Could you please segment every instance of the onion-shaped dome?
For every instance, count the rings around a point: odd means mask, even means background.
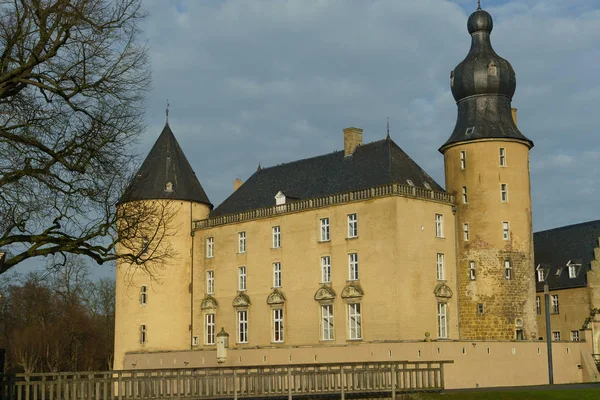
[[[520,132],[513,120],[511,110],[511,103],[516,87],[516,80],[515,73],[510,63],[495,52],[491,44],[490,37],[493,27],[493,20],[491,15],[479,7],[468,19],[467,28],[472,38],[471,48],[467,56],[451,73],[451,89],[458,106],[458,113],[457,122],[453,133],[446,143],[440,148],[442,152],[450,145],[455,143],[487,138],[504,139],[514,139],[523,141],[532,148],[533,143]]]

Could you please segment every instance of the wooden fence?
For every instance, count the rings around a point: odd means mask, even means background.
[[[19,400],[63,400],[88,399],[92,400],[153,399],[177,398],[188,399],[297,398],[331,397],[335,398],[389,396],[395,399],[397,394],[425,391],[440,392],[444,390],[444,365],[453,361],[425,362],[401,362],[291,365],[250,367],[154,370],[99,372],[21,374],[4,376],[0,384],[0,399]]]

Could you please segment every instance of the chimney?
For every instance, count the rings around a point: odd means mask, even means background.
[[[238,187],[241,187],[243,182],[240,178],[236,178],[234,182],[234,192],[240,188]]]
[[[516,126],[518,126],[517,115],[517,109],[515,108],[511,108],[512,118],[515,125]]]
[[[344,155],[349,156],[353,154],[355,150],[358,146],[362,145],[362,135],[363,129],[358,128],[354,127],[350,127],[343,130],[344,134]]]

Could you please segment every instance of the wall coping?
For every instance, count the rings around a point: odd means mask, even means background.
[[[377,198],[396,196],[419,199],[429,201],[450,205],[454,205],[454,196],[448,193],[402,184],[391,184],[314,198],[294,201],[286,204],[267,207],[236,213],[215,217],[210,217],[206,219],[193,221],[192,229],[195,231],[218,226],[254,220],[326,207]]]

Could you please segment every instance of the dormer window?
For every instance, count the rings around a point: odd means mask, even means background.
[[[466,130],[466,134],[467,136],[472,135],[475,131],[475,127],[468,127]]]
[[[431,190],[431,186],[428,184],[430,183],[424,182],[424,185],[426,189]]]
[[[407,180],[408,185],[413,186],[414,186],[414,182],[413,184],[412,180],[408,179]]]
[[[495,62],[493,61],[491,61],[488,65],[488,75],[496,76],[497,74],[497,66]]]
[[[165,186],[165,192],[173,192],[173,186],[172,182],[167,182]]]
[[[537,278],[538,282],[544,282],[545,280],[544,271],[542,267],[540,266],[539,265],[536,269],[537,274]]]
[[[568,269],[569,273],[569,278],[572,279],[576,278],[577,277],[577,273],[578,267],[582,266],[579,264],[572,263],[570,260],[567,264]]]
[[[277,207],[278,206],[281,205],[284,205],[286,202],[286,197],[284,193],[280,191],[276,194],[275,198]]]

